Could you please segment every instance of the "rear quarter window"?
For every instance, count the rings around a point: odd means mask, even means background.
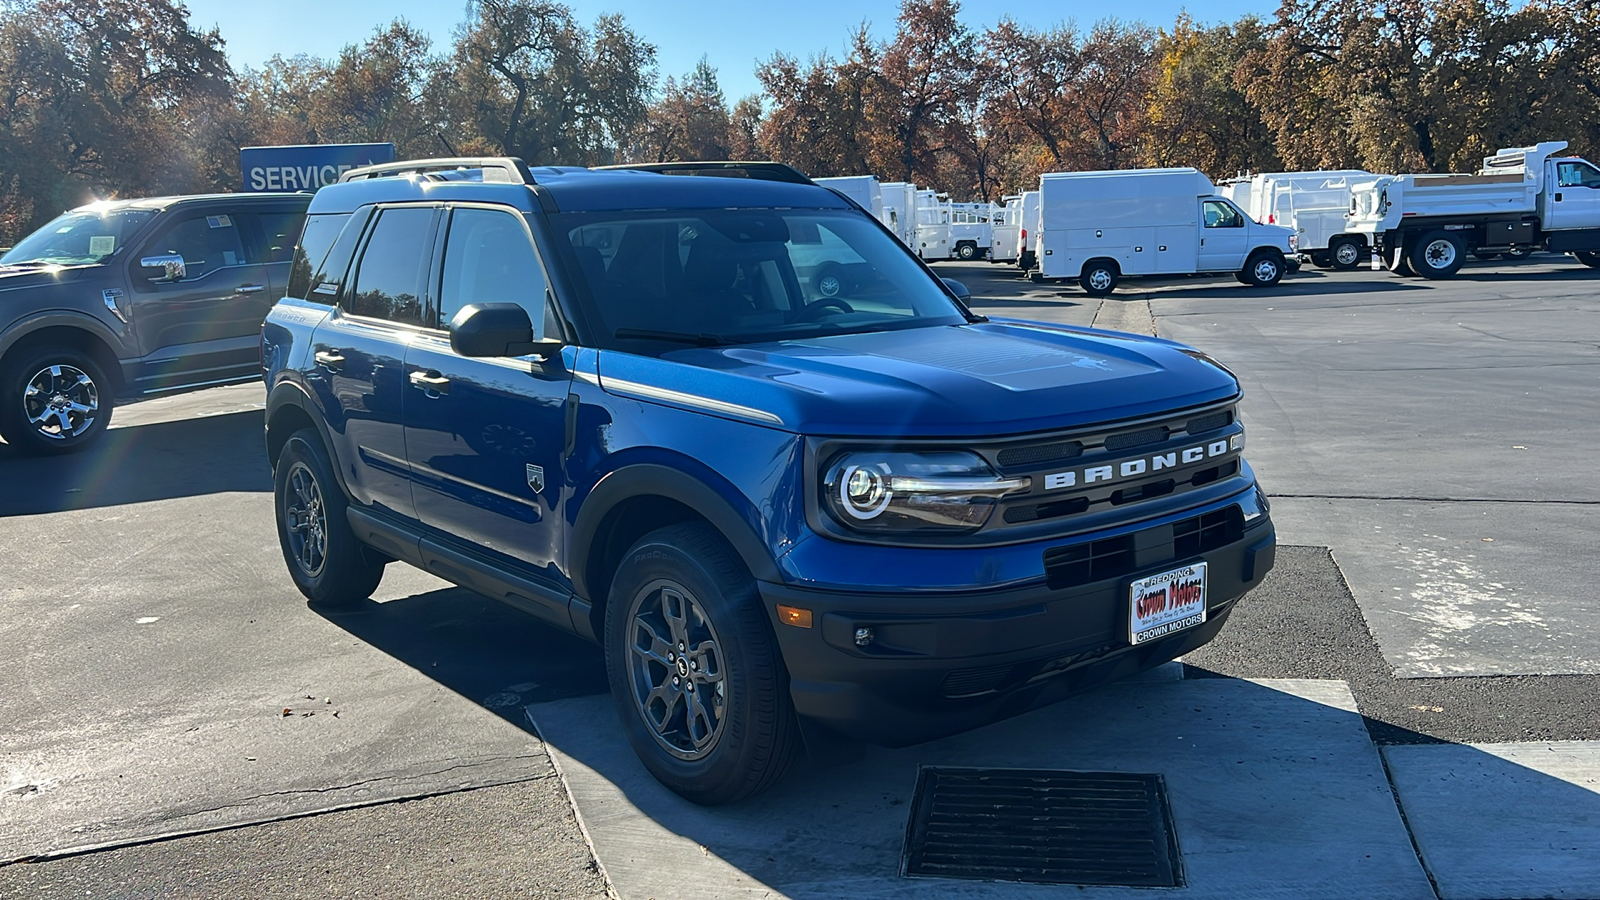
[[[335,302],[339,286],[347,271],[360,233],[370,214],[370,209],[363,209],[353,213],[318,214],[307,216],[304,230],[294,252],[287,296],[332,306]]]

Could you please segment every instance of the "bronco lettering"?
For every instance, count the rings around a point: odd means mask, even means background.
[[[1047,474],[1043,478],[1044,489],[1048,491],[1136,477],[1150,471],[1177,468],[1180,459],[1183,464],[1191,464],[1226,455],[1233,450],[1230,440],[1218,440],[1205,445],[1191,447],[1181,450],[1123,461],[1113,465],[1101,465]]]

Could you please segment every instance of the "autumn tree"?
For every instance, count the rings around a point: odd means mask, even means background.
[[[1260,51],[1265,45],[1264,25],[1251,16],[1230,25],[1203,27],[1182,13],[1171,30],[1161,30],[1154,48],[1154,65],[1141,162],[1154,167],[1194,166],[1218,178],[1247,172],[1279,169],[1271,133],[1255,107],[1249,103],[1235,76],[1246,55]]]
[[[937,155],[953,150],[952,139],[964,125],[963,111],[979,101],[980,87],[975,71],[978,38],[956,18],[960,10],[959,0],[902,0],[896,36],[883,49],[879,70],[881,74],[870,96],[869,120],[891,143],[879,171],[894,180],[913,180],[921,172],[930,172],[938,167]]]
[[[731,132],[731,117],[714,69],[703,56],[694,69],[679,81],[669,76],[658,99],[647,109],[644,122],[629,154],[633,160],[659,162],[689,160],[717,160],[730,158]]]

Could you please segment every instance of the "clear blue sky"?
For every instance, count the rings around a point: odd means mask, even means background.
[[[683,75],[704,55],[718,71],[721,84],[730,101],[760,90],[752,71],[777,49],[804,59],[823,49],[841,57],[849,34],[864,20],[880,40],[892,35],[899,4],[896,0],[718,0],[631,2],[617,0],[566,0],[581,22],[590,25],[598,15],[621,12],[638,35],[657,46],[660,75]],[[363,42],[378,27],[400,16],[432,36],[437,51],[449,47],[453,30],[465,17],[465,0],[278,0],[268,3],[233,0],[188,0],[192,23],[199,28],[219,26],[235,68],[257,66],[275,54],[331,57],[347,44]],[[1183,8],[1203,23],[1230,21],[1250,12],[1269,19],[1277,9],[1277,0],[1128,0],[1110,5],[1004,0],[963,0],[961,18],[978,31],[1008,14],[1022,23],[1043,29],[1071,18],[1082,28],[1107,15],[1157,26],[1169,25]]]

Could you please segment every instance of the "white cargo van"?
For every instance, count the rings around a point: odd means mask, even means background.
[[[1446,279],[1458,271],[1467,253],[1543,250],[1570,253],[1587,266],[1600,268],[1600,168],[1581,158],[1555,156],[1568,146],[1561,140],[1519,148],[1504,148],[1486,159],[1478,175],[1411,174],[1379,177],[1351,189],[1350,230],[1367,236],[1394,272]]]
[[[1378,177],[1364,170],[1328,170],[1310,172],[1264,173],[1254,175],[1246,202],[1238,203],[1258,223],[1283,225],[1296,229],[1297,250],[1320,268],[1355,269],[1371,255],[1366,236],[1346,230],[1351,186]]]
[[[992,219],[992,244],[989,255],[990,261],[1009,263],[1017,261],[1019,253],[1018,242],[1022,217],[1022,199],[1020,195],[1002,197],[1002,204],[996,207]]]
[[[1038,236],[1041,230],[1039,191],[1025,191],[1021,199],[1021,216],[1017,244],[1017,265],[1025,272],[1032,270],[1037,261],[1036,247]]]
[[[907,247],[915,250],[917,241],[916,206],[917,187],[914,183],[904,182],[889,182],[881,185],[880,192],[884,208],[884,221],[889,230],[895,233]]]
[[[1293,229],[1254,222],[1234,203],[1216,194],[1215,186],[1203,173],[1191,168],[1050,173],[1041,177],[1042,232],[1039,243],[1041,279],[1076,279],[1088,294],[1109,295],[1124,277],[1234,273],[1240,282],[1256,287],[1278,284],[1295,249]]]
[[[952,254],[951,229],[951,205],[947,197],[931,189],[917,189],[916,194],[916,217],[917,237],[913,248],[924,260],[933,261],[950,259]]]
[[[812,179],[818,184],[832,189],[844,194],[881,221],[885,221],[885,209],[880,182],[873,175],[859,176],[823,177]]]

